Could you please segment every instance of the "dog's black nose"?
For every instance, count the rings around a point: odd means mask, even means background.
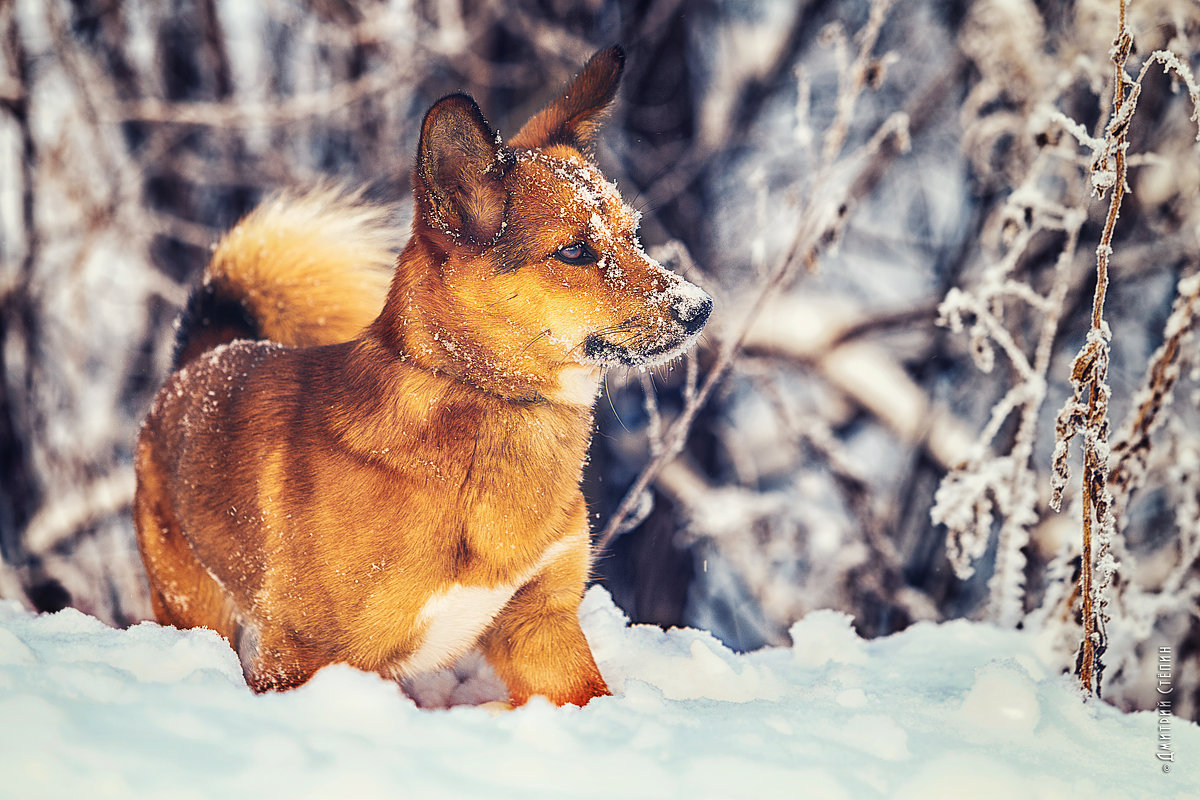
[[[682,324],[688,334],[697,332],[704,326],[713,308],[713,299],[702,291],[693,286],[693,291],[676,297],[670,307],[670,313],[675,320]]]

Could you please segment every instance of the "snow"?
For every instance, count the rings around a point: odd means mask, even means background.
[[[236,657],[217,635],[207,630],[180,631],[148,623],[117,631],[73,609],[37,617],[12,603],[0,608],[0,798],[422,797],[829,798],[1200,797],[1200,727],[1173,717],[1166,729],[1178,762],[1158,761],[1159,717],[1147,712],[1126,715],[1100,702],[1084,703],[1069,680],[1044,667],[1034,635],[968,622],[920,623],[901,633],[868,642],[857,637],[846,614],[814,611],[790,628],[795,645],[737,655],[704,631],[631,625],[600,587],[586,595],[580,616],[602,671],[617,696],[559,710],[538,698],[518,710],[496,714],[477,707],[421,710],[389,681],[342,666],[328,667],[297,691],[256,696],[245,687]]]

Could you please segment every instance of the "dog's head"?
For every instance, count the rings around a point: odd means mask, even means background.
[[[694,342],[709,316],[713,301],[704,291],[669,271],[645,253],[637,235],[639,216],[599,172],[593,158],[598,125],[616,94],[624,62],[623,50],[616,47],[596,53],[558,98],[534,116],[506,143],[492,130],[472,98],[457,93],[433,105],[424,120],[414,180],[417,205],[415,231],[440,267],[433,279],[447,307],[438,343],[464,366],[486,363],[530,378],[543,394],[582,401],[581,392],[568,388],[568,376],[596,376],[605,365],[656,365],[679,355]]]

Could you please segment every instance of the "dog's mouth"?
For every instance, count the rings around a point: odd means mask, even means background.
[[[708,319],[713,306],[711,297],[696,288],[695,292],[675,298],[669,307],[670,319],[655,316],[636,318],[612,329],[589,335],[584,343],[585,356],[589,362],[604,366],[620,365],[642,367],[665,363],[684,353],[695,343]]]
[[[611,342],[598,335],[589,336],[585,343],[584,350],[588,361],[603,366],[653,366],[670,361],[689,349],[699,335],[699,332],[678,338],[661,340],[649,345],[633,346]]]

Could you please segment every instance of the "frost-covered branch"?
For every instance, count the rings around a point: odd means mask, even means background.
[[[810,194],[797,215],[797,233],[782,257],[778,259],[765,280],[723,335],[715,360],[704,380],[679,415],[665,430],[662,449],[641,471],[597,539],[597,548],[604,550],[620,532],[628,529],[631,511],[645,503],[644,495],[658,474],[682,450],[696,415],[739,356],[749,330],[767,302],[790,283],[798,264],[814,266],[821,252],[833,245],[846,225],[849,203],[853,200],[848,191],[857,181],[845,181],[839,186],[830,185],[835,171],[843,161],[826,158],[814,179]],[[850,80],[839,84],[839,109],[853,109],[853,98],[868,88],[864,77],[866,64],[877,40],[878,29],[892,0],[873,0],[870,19],[862,37]],[[891,159],[893,154],[883,146],[893,139],[900,141],[896,151],[902,151],[907,140],[907,116],[896,113],[885,120],[878,131],[858,152],[846,157],[845,162],[865,162],[859,173],[868,171],[876,159]],[[825,156],[840,154],[845,134],[836,129],[839,124],[836,117],[824,145]]]
[[[1173,308],[1165,326],[1163,343],[1152,357],[1145,385],[1135,397],[1135,408],[1113,444],[1110,484],[1114,493],[1114,506],[1118,513],[1127,506],[1132,496],[1145,480],[1151,448],[1151,437],[1164,422],[1167,411],[1173,400],[1174,391],[1184,367],[1196,361],[1190,355],[1195,345],[1195,330],[1200,309],[1200,271],[1179,282]]]

